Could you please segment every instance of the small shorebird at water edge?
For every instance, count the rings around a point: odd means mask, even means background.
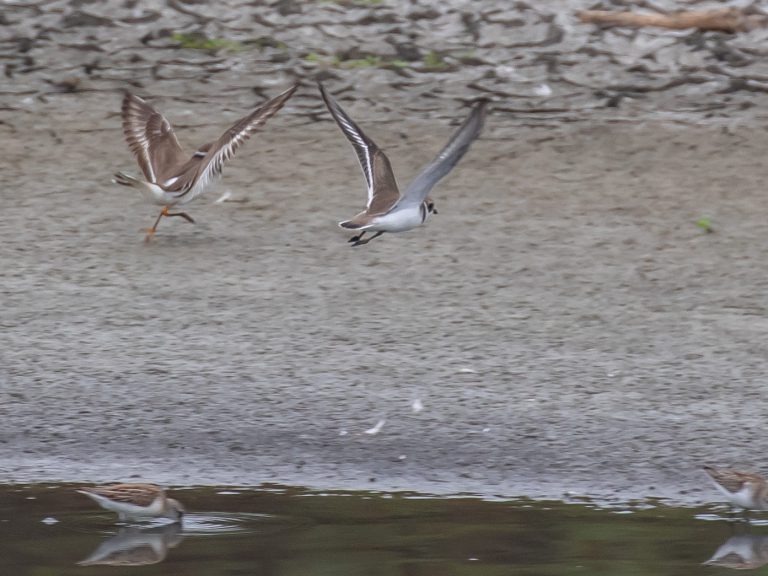
[[[725,468],[716,468],[704,465],[703,469],[713,482],[715,486],[726,498],[735,507],[752,510],[768,510],[768,483],[764,477],[758,474]]]
[[[76,491],[89,497],[95,501],[103,508],[116,512],[120,521],[162,517],[169,518],[180,523],[185,511],[184,507],[176,500],[167,497],[164,490],[159,486],[152,484],[128,483],[115,484],[90,487],[81,487]]]
[[[270,118],[282,108],[299,86],[296,84],[238,121],[216,140],[200,146],[190,157],[184,153],[168,120],[140,97],[127,93],[122,102],[122,123],[124,134],[144,176],[144,180],[119,172],[113,177],[116,183],[139,189],[148,201],[164,207],[152,228],[147,231],[146,242],[152,238],[162,217],[179,216],[194,224],[194,219],[184,212],[170,212],[171,207],[186,204],[204,192],[213,179],[221,174],[224,162],[233,156],[239,146]]]
[[[353,246],[364,245],[385,232],[400,232],[409,230],[423,224],[431,213],[437,213],[434,203],[428,195],[437,182],[447,175],[464,155],[483,129],[487,100],[481,100],[476,103],[468,117],[433,161],[426,166],[407,187],[404,193],[400,194],[389,159],[382,150],[372,141],[346,113],[319,81],[318,83],[321,94],[332,116],[355,150],[367,184],[368,201],[366,209],[352,218],[339,224],[343,228],[361,231],[349,240]],[[369,230],[377,233],[363,241],[363,235]]]

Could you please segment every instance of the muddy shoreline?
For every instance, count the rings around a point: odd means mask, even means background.
[[[710,33],[697,45],[677,32],[667,48],[688,64],[645,73],[646,82],[659,86],[682,73],[711,76],[664,90],[624,93],[618,106],[607,106],[606,92],[566,92],[563,70],[532,63],[541,47],[526,47],[512,77],[499,81],[505,29],[532,36],[549,29],[530,9],[504,15],[483,7],[476,41],[458,3],[447,3],[434,18],[386,22],[397,6],[353,7],[343,16],[381,29],[382,40],[399,24],[422,56],[404,71],[394,66],[350,67],[304,57],[325,41],[329,58],[342,52],[347,39],[312,21],[339,14],[337,4],[285,16],[271,6],[279,33],[304,38],[301,48],[206,53],[163,46],[159,30],[201,27],[194,16],[170,16],[166,5],[145,4],[162,18],[141,24],[160,38],[142,41],[127,25],[73,26],[37,34],[77,9],[66,2],[48,2],[38,13],[11,11],[2,46],[16,58],[32,57],[39,70],[11,71],[0,112],[4,223],[0,228],[0,482],[148,480],[175,485],[256,485],[266,482],[327,488],[558,498],[572,494],[612,500],[659,497],[680,505],[718,499],[699,470],[703,463],[760,469],[768,442],[763,440],[766,315],[764,162],[766,92],[722,89],[733,85],[713,71],[716,63],[756,77],[762,64],[725,64],[701,48],[719,43],[746,55],[758,49],[761,31],[730,39]],[[144,246],[141,229],[151,224],[156,210],[109,181],[113,171],[136,169],[119,131],[120,90],[131,87],[163,109],[187,147],[214,137],[235,118],[301,77],[301,92],[228,165],[216,190],[188,207],[198,224],[163,221],[155,242]],[[440,148],[473,97],[489,93],[494,99],[484,136],[434,194],[440,212],[423,228],[351,250],[336,222],[353,215],[364,202],[362,178],[351,150],[323,110],[311,79],[318,74],[388,154],[403,185]],[[563,37],[545,49],[567,55],[582,81],[616,88],[619,74],[638,75],[615,36],[632,46],[667,42],[661,32],[599,33],[562,20],[581,3],[564,1],[551,10]],[[81,71],[89,50],[65,48],[74,41],[99,44],[105,37],[114,43],[90,76]],[[427,45],[446,45],[448,69],[421,71]],[[209,38],[246,28],[210,20],[202,26]],[[615,49],[606,60],[572,47],[586,35],[592,48]],[[471,43],[483,64],[462,64],[457,54]],[[78,10],[104,16],[117,3],[93,2]],[[493,67],[495,93],[471,87]],[[72,92],[55,85],[74,71],[82,76]],[[40,40],[18,53],[20,30]],[[253,14],[229,4],[233,17],[253,19]],[[118,65],[140,55],[129,72]]]

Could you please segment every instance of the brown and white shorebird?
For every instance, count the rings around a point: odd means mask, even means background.
[[[162,217],[180,216],[193,223],[193,219],[185,212],[170,212],[171,207],[186,204],[205,191],[214,178],[221,174],[224,162],[231,158],[242,143],[270,118],[281,109],[300,85],[296,84],[238,121],[216,140],[202,145],[190,156],[184,153],[168,120],[140,97],[126,92],[122,105],[122,120],[123,132],[144,176],[144,180],[119,172],[114,177],[116,183],[138,188],[149,202],[164,206],[152,228],[147,231],[146,242],[152,238]]]
[[[703,469],[711,479],[716,487],[726,498],[732,504],[736,507],[753,510],[768,510],[768,483],[764,477],[758,474],[723,468],[715,468],[704,465]]]
[[[437,156],[414,179],[401,195],[389,160],[384,153],[357,125],[326,90],[322,84],[318,82],[321,94],[334,119],[355,150],[367,184],[368,202],[365,209],[351,219],[338,224],[343,228],[361,231],[349,240],[353,246],[364,245],[385,232],[402,232],[423,224],[431,213],[436,213],[434,202],[427,196],[437,182],[449,173],[464,155],[480,133],[484,123],[487,101],[483,100],[476,103],[468,117]],[[363,241],[363,235],[369,230],[377,233]]]
[[[167,497],[164,490],[155,484],[122,483],[89,487],[82,487],[76,490],[92,499],[105,509],[116,512],[120,521],[162,517],[173,519],[175,522],[180,522],[185,511],[184,507],[176,500]]]

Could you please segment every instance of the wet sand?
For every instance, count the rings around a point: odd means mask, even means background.
[[[522,114],[496,98],[483,137],[434,194],[439,212],[425,227],[351,249],[336,222],[351,216],[364,205],[363,181],[353,153],[323,109],[309,80],[296,98],[239,152],[215,190],[187,207],[196,225],[173,219],[162,222],[156,240],[145,246],[142,233],[157,213],[132,191],[108,182],[114,170],[137,170],[119,131],[120,82],[90,91],[39,95],[32,76],[12,89],[34,91],[1,112],[3,215],[0,231],[0,482],[146,480],[178,485],[287,483],[317,487],[558,498],[567,493],[619,500],[657,496],[682,504],[717,498],[698,469],[704,463],[760,468],[768,442],[762,439],[766,321],[765,228],[765,93],[739,94],[752,103],[717,114],[671,111],[662,97],[637,107]],[[390,157],[402,184],[436,153],[466,111],[466,77],[455,94],[412,109],[352,95],[390,82],[391,70],[336,70],[327,84]],[[177,128],[182,145],[192,146],[213,137],[252,106],[290,84],[292,74],[283,71],[261,84],[262,99],[243,87],[224,105],[216,84],[171,80],[142,86]],[[390,88],[393,101],[420,101],[413,90]],[[686,101],[703,111],[712,101],[704,91]],[[711,219],[713,234],[695,224],[703,216]],[[213,203],[225,191],[233,201]],[[377,434],[365,433],[385,419]]]

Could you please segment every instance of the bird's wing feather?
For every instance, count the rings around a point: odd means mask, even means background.
[[[414,179],[407,187],[399,204],[404,205],[418,205],[422,203],[439,180],[449,173],[452,169],[466,153],[471,145],[481,132],[484,123],[487,101],[482,99],[475,105],[467,118],[458,130],[453,134],[448,142],[433,161],[428,164]]]
[[[724,488],[729,492],[734,493],[738,492],[743,488],[746,483],[759,484],[764,483],[764,478],[757,474],[724,468],[719,469],[708,467],[704,467],[705,472],[707,472],[713,480]]]
[[[82,491],[94,493],[114,501],[128,503],[143,507],[148,506],[154,502],[157,497],[164,497],[164,490],[158,486],[151,484],[115,484],[110,485],[80,488]]]
[[[400,199],[400,195],[391,165],[386,155],[359,127],[346,113],[332,96],[327,92],[322,84],[318,83],[321,94],[334,119],[355,150],[366,182],[368,195],[367,210],[369,214],[379,214],[388,212]]]
[[[231,158],[242,144],[260,127],[282,108],[297,89],[300,84],[296,84],[238,121],[232,126],[216,141],[200,149],[185,165],[178,175],[178,179],[172,187],[181,191],[179,195],[182,196],[194,189],[201,191],[217,176],[221,174],[224,163]],[[200,152],[206,150],[205,156],[201,157]]]
[[[185,160],[184,154],[179,144],[172,127],[169,121],[144,100],[130,93],[126,93],[122,105],[122,125],[124,134],[131,150],[135,156],[142,171],[147,180],[152,183],[163,183]]]

